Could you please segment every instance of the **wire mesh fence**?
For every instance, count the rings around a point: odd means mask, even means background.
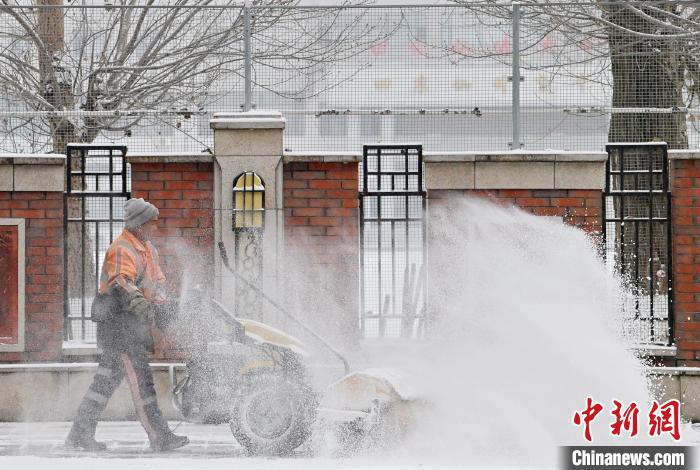
[[[519,5],[464,2],[426,6],[347,5],[340,7],[301,6],[290,2],[267,0],[246,8],[232,4],[212,6],[196,0],[173,5],[138,6],[119,1],[100,5],[69,5],[43,0],[38,5],[1,6],[0,47],[0,152],[63,152],[68,142],[129,145],[130,151],[205,151],[213,146],[208,122],[214,112],[272,108],[283,111],[287,119],[285,147],[293,151],[358,149],[365,142],[421,141],[426,151],[501,150],[522,147],[526,149],[603,150],[606,141],[668,141],[671,148],[700,145],[696,103],[698,7],[688,2],[536,2]]]

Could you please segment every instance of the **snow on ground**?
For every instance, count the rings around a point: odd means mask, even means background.
[[[124,470],[187,470],[191,469],[224,470],[256,470],[260,469],[287,470],[302,468],[306,470],[418,470],[476,468],[467,464],[440,462],[438,458],[424,461],[403,461],[387,456],[355,458],[314,458],[308,450],[300,451],[288,458],[250,458],[232,437],[226,425],[207,425],[184,423],[177,428],[177,432],[190,436],[191,444],[168,454],[154,454],[148,448],[145,433],[138,422],[101,422],[96,437],[109,445],[107,453],[89,453],[64,450],[63,441],[71,424],[67,422],[47,423],[0,423],[0,468],[10,468],[14,470]],[[683,425],[684,445],[700,445],[700,426]],[[501,466],[489,466],[490,470],[505,469]]]
[[[126,469],[171,470],[199,469],[216,470],[250,470],[259,469],[286,470],[301,468],[308,470],[335,469],[373,469],[379,467],[388,470],[429,470],[433,468],[463,468],[458,465],[441,464],[433,467],[430,462],[398,462],[384,458],[363,458],[351,459],[329,458],[313,458],[308,450],[302,450],[287,458],[259,458],[249,457],[233,438],[227,425],[207,425],[183,423],[177,428],[176,433],[187,435],[191,441],[189,445],[168,454],[154,454],[148,448],[146,434],[138,422],[100,422],[96,438],[108,444],[108,451],[104,453],[90,453],[66,450],[62,445],[70,427],[69,422],[51,422],[47,423],[0,423],[0,468],[10,468],[14,470],[96,470],[119,470]],[[171,427],[177,426],[173,421]]]

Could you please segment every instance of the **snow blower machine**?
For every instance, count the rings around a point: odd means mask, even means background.
[[[215,342],[205,335],[186,362],[186,370],[182,378],[171,366],[172,402],[186,420],[204,423],[228,423],[236,440],[252,455],[286,455],[300,447],[314,435],[324,439],[330,434],[338,454],[347,455],[358,449],[372,447],[379,439],[385,445],[401,436],[410,417],[407,411],[407,397],[401,395],[387,378],[376,371],[350,373],[348,361],[326,341],[276,302],[230,268],[223,244],[219,244],[223,265],[240,281],[252,289],[273,307],[288,317],[323,345],[343,363],[344,376],[332,383],[324,393],[318,393],[312,386],[308,369],[310,357],[307,347],[296,338],[261,322],[237,317],[217,300],[210,299],[196,309],[201,312],[202,307],[211,312],[219,326]]]

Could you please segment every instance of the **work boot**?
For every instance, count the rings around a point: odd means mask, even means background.
[[[105,443],[99,442],[94,439],[94,427],[90,428],[83,427],[74,423],[65,441],[65,445],[67,448],[80,449],[87,451],[98,452],[106,451],[107,447]]]
[[[175,434],[171,432],[168,432],[154,441],[152,441],[150,445],[151,449],[155,452],[167,452],[184,446],[189,443],[188,437],[184,436],[180,436]]]

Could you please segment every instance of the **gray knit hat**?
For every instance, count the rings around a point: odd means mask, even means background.
[[[141,198],[136,199],[132,198],[125,203],[124,210],[124,215],[125,227],[128,229],[134,229],[149,221],[157,218],[159,214],[159,210],[152,204]]]

